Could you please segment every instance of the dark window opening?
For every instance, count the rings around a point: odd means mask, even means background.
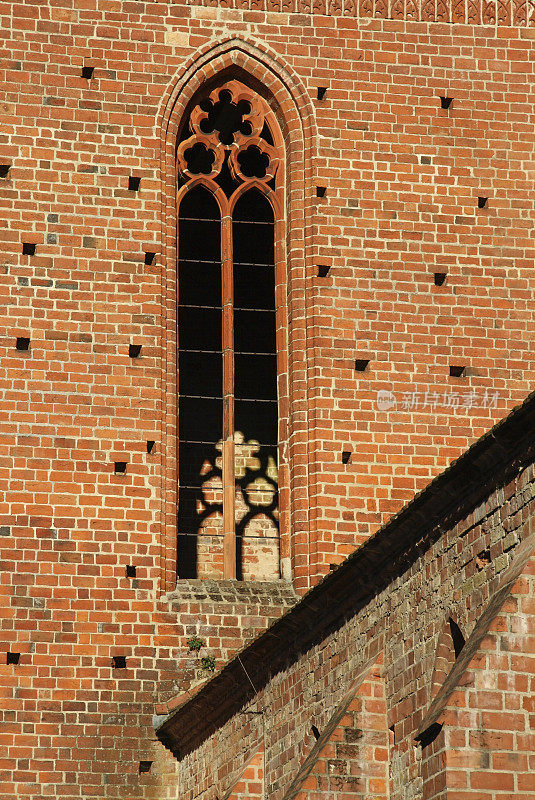
[[[178,312],[178,422],[179,436],[178,577],[197,578],[197,536],[208,531],[218,532],[221,509],[221,471],[217,446],[221,440],[223,403],[222,382],[221,229],[220,212],[216,200],[207,188],[199,186],[189,191],[182,200],[179,213]]]
[[[237,579],[243,578],[243,539],[249,535],[278,535],[277,453],[278,427],[274,241],[274,219],[270,202],[256,188],[246,192],[235,204],[232,222],[232,264],[225,276],[220,253],[228,245],[222,236],[219,209],[215,200],[207,189],[198,186],[185,195],[179,210],[178,322],[179,446],[178,577],[190,578],[218,573],[223,569],[224,507],[233,493],[234,542]],[[223,477],[224,447],[233,452],[234,467],[232,475]],[[201,257],[194,260],[194,245],[198,243]],[[226,302],[223,321],[223,298]]]

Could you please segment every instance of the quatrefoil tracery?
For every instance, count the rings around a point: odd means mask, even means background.
[[[275,126],[268,124],[272,113],[265,101],[250,89],[235,79],[215,89],[194,107],[189,118],[189,131],[191,135],[180,143],[177,153],[177,162],[180,175],[186,181],[203,176],[210,181],[215,181],[223,170],[226,162],[232,178],[237,183],[261,182],[266,185],[275,178],[280,160],[273,142],[272,130]]]

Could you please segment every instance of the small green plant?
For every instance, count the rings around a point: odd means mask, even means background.
[[[215,672],[216,662],[214,656],[206,656],[201,659],[201,663],[202,669],[211,672]]]
[[[197,636],[191,636],[187,641],[188,646],[190,651],[199,652],[201,648],[205,645],[205,641]]]

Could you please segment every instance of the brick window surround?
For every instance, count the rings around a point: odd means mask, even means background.
[[[276,282],[277,333],[278,407],[279,422],[278,449],[279,559],[281,578],[293,581],[297,590],[306,590],[311,584],[311,569],[318,559],[314,512],[311,494],[315,492],[315,475],[311,463],[312,444],[309,440],[316,409],[309,396],[307,375],[315,368],[314,356],[309,352],[312,320],[310,295],[314,278],[315,244],[313,236],[315,201],[309,189],[312,185],[312,156],[317,135],[312,105],[304,86],[268,48],[259,49],[253,43],[232,37],[214,44],[207,45],[190,58],[170,86],[162,104],[158,122],[161,133],[160,174],[161,178],[162,262],[162,311],[166,333],[162,343],[162,506],[160,592],[173,590],[177,581],[178,501],[178,322],[178,204],[177,155],[186,121],[197,98],[233,79],[254,90],[268,106],[276,122],[284,155],[279,177],[285,187],[280,219],[284,233],[276,233],[276,243],[283,256]]]

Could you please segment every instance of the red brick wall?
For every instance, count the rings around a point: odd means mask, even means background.
[[[535,734],[534,701],[535,675],[535,557],[514,588],[510,598],[492,624],[480,652],[470,663],[468,679],[451,697],[444,717],[445,751],[443,762],[448,800],[463,800],[470,793],[493,800],[501,800],[512,796],[521,800],[533,800],[535,796]]]
[[[276,101],[288,151],[288,381],[290,533],[281,545],[285,574],[293,573],[299,590],[342,558],[525,394],[533,381],[531,306],[533,183],[532,30],[376,20],[155,2],[67,1],[0,3],[3,46],[0,68],[0,163],[11,167],[0,181],[0,281],[4,311],[0,325],[0,540],[3,653],[10,647],[22,653],[20,666],[1,665],[7,753],[0,784],[4,796],[149,797],[157,793],[158,775],[138,775],[137,766],[151,748],[153,704],[190,685],[182,676],[186,629],[180,614],[158,604],[160,588],[173,589],[176,495],[174,369],[173,137],[184,95],[214,70],[235,62],[259,78]],[[209,615],[217,663],[243,640],[239,630],[225,647],[219,643],[218,625],[266,606],[248,598],[239,616],[219,602],[187,624],[202,629]],[[393,391],[398,409],[377,410],[377,391]],[[109,668],[112,653],[127,655],[127,675],[119,677]],[[468,366],[470,376],[449,378],[449,364]],[[15,350],[16,337],[30,337],[29,353]],[[447,93],[455,99],[448,111],[441,110],[438,96]],[[143,345],[140,360],[128,358],[131,342]],[[137,586],[124,576],[127,564],[137,566]],[[140,192],[128,191],[129,175],[141,177]],[[354,372],[356,358],[371,359],[366,372]],[[444,286],[434,286],[433,272],[448,272]],[[115,461],[127,461],[126,475],[113,474]],[[35,256],[22,255],[23,242],[36,244]],[[83,65],[95,67],[91,80],[80,77]],[[477,195],[489,196],[488,207],[477,210]],[[326,277],[318,277],[318,263],[332,267]],[[315,186],[326,185],[325,197],[317,199]],[[144,253],[155,251],[155,261],[145,265]],[[350,463],[342,464],[342,450],[352,451]],[[273,618],[286,603],[274,599]],[[323,100],[316,99],[319,85],[328,88]],[[496,408],[483,404],[497,392]],[[146,440],[157,441],[150,456]]]
[[[380,664],[375,664],[350,701],[342,718],[334,730],[325,737],[327,741],[321,748],[308,775],[296,791],[288,794],[296,800],[343,800],[349,796],[358,800],[366,800],[372,796],[375,800],[386,800],[389,796],[389,733],[387,723],[384,683]],[[317,744],[322,744],[322,733],[320,737]]]
[[[251,698],[249,708],[264,714],[252,717],[240,710],[179,764],[181,795],[186,800],[199,796],[198,775],[203,770],[202,800],[224,796],[230,782],[229,771],[243,769],[243,755],[265,742],[266,754],[265,779],[274,800],[292,800],[302,792],[317,800],[327,790],[330,796],[347,788],[347,783],[328,782],[343,769],[336,755],[345,725],[360,730],[363,752],[353,751],[348,774],[362,781],[374,779],[387,743],[390,800],[469,800],[497,800],[510,796],[533,800],[533,790],[525,770],[532,770],[535,753],[533,738],[533,560],[526,566],[503,605],[452,692],[438,722],[443,726],[433,741],[415,741],[434,695],[435,662],[446,613],[457,619],[469,642],[473,631],[502,582],[522,540],[534,549],[535,473],[532,465],[507,487],[496,490],[464,520],[447,530],[408,567],[400,568],[391,581],[351,615],[344,604],[344,622],[330,624],[325,635],[307,647],[299,640],[288,667],[272,677],[264,688]],[[357,700],[356,717],[344,715],[340,724],[335,721],[355,684],[363,687],[365,700]],[[318,607],[347,603],[332,590],[325,599],[316,595],[302,600]],[[480,571],[478,554],[489,548],[491,562]],[[311,726],[327,739],[318,753]],[[382,677],[377,671],[368,677],[371,665],[383,655]],[[377,758],[372,758],[366,744],[378,744]],[[366,707],[368,697],[374,697],[376,714]],[[203,715],[202,698],[197,700],[196,715]],[[382,789],[377,783],[371,796],[381,796]],[[362,784],[353,786],[351,791],[359,793]],[[381,742],[370,738],[382,732]]]
[[[228,796],[228,800],[261,800],[264,796],[264,774],[263,769],[264,751],[262,747],[253,757],[243,772],[239,780],[234,786]]]
[[[493,29],[337,17],[269,14],[211,7],[153,4],[67,8],[17,2],[1,8],[3,29],[7,30],[2,155],[12,168],[2,181],[0,199],[7,224],[2,251],[2,281],[10,301],[3,337],[2,388],[6,391],[6,523],[17,513],[62,518],[106,533],[117,528],[145,549],[166,529],[162,554],[167,588],[172,587],[174,564],[174,290],[172,170],[168,157],[183,100],[204,77],[232,62],[230,46],[209,47],[225,37],[243,37],[252,43],[236,47],[234,60],[260,77],[277,99],[289,154],[288,257],[291,505],[290,540],[282,543],[300,585],[341,558],[527,393],[533,379],[530,315],[534,186],[527,165],[532,158],[531,29]],[[30,355],[14,352],[16,335],[31,335]],[[397,408],[379,410],[377,392],[392,392]],[[142,359],[133,363],[126,353],[131,340],[143,344]],[[128,460],[127,477],[111,476],[113,460]],[[129,174],[142,177],[139,193],[127,191]],[[21,255],[23,241],[37,243],[36,256]],[[466,366],[469,376],[449,377],[449,366]],[[96,68],[90,82],[80,77],[83,63]],[[317,263],[332,265],[327,277],[317,278]],[[371,360],[365,372],[353,370],[357,358]],[[144,250],[158,252],[153,265],[144,265]],[[454,98],[449,110],[440,109],[440,94]],[[434,286],[434,272],[448,273],[443,286]],[[145,456],[145,441],[158,440],[152,456]],[[315,98],[318,85],[328,88],[323,101]],[[326,186],[325,197],[315,198],[315,185]],[[486,208],[477,209],[477,196],[489,197]],[[349,464],[341,463],[344,449],[352,452]]]

